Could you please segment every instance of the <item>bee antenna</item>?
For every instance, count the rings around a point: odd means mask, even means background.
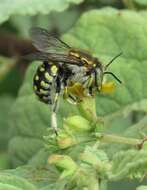
[[[106,75],[104,74],[109,74],[113,76],[119,83],[123,83],[122,82],[116,75],[111,72],[105,72],[102,74]]]
[[[108,70],[107,69],[112,62],[117,58],[122,55],[122,52],[121,52],[117,55],[111,60],[109,62],[106,66],[105,64],[104,70]]]

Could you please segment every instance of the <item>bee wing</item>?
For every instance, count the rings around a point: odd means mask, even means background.
[[[81,66],[83,65],[81,61],[78,59],[71,57],[67,56],[69,55],[59,54],[48,54],[48,60],[50,60],[56,62],[60,62],[61,65],[62,63],[65,64],[70,64],[74,65]]]
[[[32,28],[30,31],[31,39],[32,37],[33,44],[39,51],[47,53],[65,53],[65,52],[67,53],[70,48],[70,46],[69,46],[64,42],[48,32],[47,30],[42,28],[36,27],[37,28]]]
[[[34,61],[34,60],[43,61],[53,62],[63,64],[68,64],[80,66],[84,65],[80,62],[81,61],[75,58],[72,58],[66,55],[62,54],[57,54],[53,53],[49,54],[41,52],[37,52],[35,53],[30,54],[22,57],[24,58],[23,59]]]
[[[26,60],[33,61],[37,60],[38,61],[48,61],[48,54],[47,54],[40,52],[35,52],[37,53],[33,53],[28,55],[23,56],[22,58]]]

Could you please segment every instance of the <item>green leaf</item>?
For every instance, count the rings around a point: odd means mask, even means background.
[[[147,190],[147,186],[142,186],[144,185],[137,187],[137,189],[135,190]]]
[[[8,169],[10,166],[10,159],[8,153],[4,152],[0,153],[0,169]]]
[[[9,111],[8,111],[11,107],[14,100],[14,98],[10,96],[7,95],[3,96],[5,95],[1,96],[0,97],[0,132],[1,130],[0,135],[0,150],[5,151],[7,147],[8,139],[10,138],[9,125]]]
[[[128,177],[132,179],[133,178],[139,178],[139,179],[144,177],[146,173],[147,167],[147,151],[145,150],[139,150],[141,151],[135,150],[130,150],[126,151],[121,151],[115,154],[112,160],[112,173],[110,176],[110,180],[114,181],[122,179]]]
[[[27,166],[22,166],[15,169],[7,170],[0,171],[0,176],[4,176],[4,178],[0,179],[0,183],[2,179],[3,181],[3,183],[11,185],[15,185],[16,187],[20,187],[20,184],[23,188],[21,189],[25,190],[26,188],[30,189],[27,186],[28,184],[34,187],[34,186],[38,189],[40,189],[48,187],[48,190],[51,189],[51,184],[55,183],[57,178],[58,178],[58,173],[59,173],[55,168],[51,167],[34,167],[26,165]]]
[[[21,1],[17,0],[10,1],[12,0],[6,0],[1,2],[0,3],[0,23],[1,23],[9,19],[10,16],[15,15],[35,15],[40,13],[43,14],[47,14],[51,12],[52,11],[62,11],[68,8],[70,4],[75,3],[73,4],[78,4],[82,2],[84,0],[53,0],[55,1],[46,0],[42,1],[38,0],[34,0],[30,1],[25,0]]]
[[[147,6],[147,0],[141,0],[143,1],[138,0],[134,0],[134,2],[143,6]]]
[[[8,111],[11,107],[14,100],[14,98],[10,96],[7,95],[3,96],[5,95],[1,96],[0,97],[0,132],[1,130],[0,135],[0,169],[6,169],[10,167],[10,160],[9,156],[7,152],[8,140],[10,139],[10,135],[9,120],[10,122],[9,117],[10,119],[9,115],[9,111]]]
[[[13,163],[15,166],[23,164],[28,162],[29,159],[33,159],[36,155],[36,152],[41,150],[40,149],[42,148],[43,144],[41,140],[34,138],[22,137],[16,136],[12,138],[9,143],[9,152],[11,155],[13,159]]]
[[[12,59],[0,56],[0,81],[8,74],[15,65],[16,64],[16,60],[11,58]]]
[[[133,9],[146,9],[147,7],[147,0],[140,0],[142,1],[138,0],[124,0],[124,3],[128,8]]]
[[[32,190],[37,190],[34,185],[29,182],[23,178],[15,176],[8,174],[10,175],[4,174],[0,174],[0,189],[2,190],[6,189],[4,190],[29,190],[27,189]]]
[[[5,72],[6,73],[2,76],[2,80],[0,80],[0,94],[5,94],[3,95],[8,94],[14,96],[16,96],[18,93],[18,89],[19,89],[22,82],[22,75],[19,71],[17,67],[16,69],[16,65],[12,70],[12,66],[10,71],[10,68],[8,72],[9,73]],[[5,66],[8,67],[6,66],[10,67],[7,64],[7,62]]]
[[[78,19],[80,15],[80,9],[77,9],[76,7],[73,9],[68,9],[62,12],[52,12],[51,14],[43,15],[42,14],[40,15],[33,16],[31,17],[27,15],[23,16],[12,16],[10,19],[10,23],[15,27],[18,32],[19,35],[23,37],[30,37],[29,34],[29,32],[30,28],[38,26],[45,28],[47,28],[51,32],[56,25],[56,30],[60,33],[62,33],[69,30],[74,24]]]

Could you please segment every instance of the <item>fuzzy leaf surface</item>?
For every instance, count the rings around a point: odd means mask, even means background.
[[[43,14],[47,14],[51,12],[52,11],[62,11],[68,8],[70,4],[78,4],[82,2],[84,0],[53,0],[55,1],[46,0],[42,1],[38,0],[34,0],[30,1],[24,0],[18,1],[20,0],[2,0],[0,3],[0,23],[1,23],[9,19],[10,16],[15,15],[35,15],[40,13]]]

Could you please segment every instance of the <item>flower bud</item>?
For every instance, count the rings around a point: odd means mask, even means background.
[[[97,150],[90,148],[92,147],[87,147],[84,152],[80,155],[80,159],[85,163],[87,163],[93,166],[97,171],[103,175],[106,175],[107,173],[110,169],[110,165],[108,159],[108,158],[105,152],[101,150]]]
[[[73,132],[83,132],[81,133],[89,131],[91,128],[89,121],[82,117],[82,116],[77,115],[75,116],[68,117],[65,121],[64,119],[64,128],[68,130],[68,129]]]
[[[57,143],[60,148],[63,149],[67,148],[74,145],[75,144],[77,144],[76,139],[75,140],[74,136],[71,136],[65,132],[60,132],[57,138]]]
[[[51,164],[55,165],[55,166],[61,170],[62,170],[62,175],[59,177],[63,178],[61,177],[66,177],[70,175],[73,175],[75,171],[76,171],[78,167],[76,163],[71,159],[71,157],[64,155],[63,155],[54,154],[50,156],[48,160],[48,163]]]
[[[84,117],[88,120],[91,121],[95,121],[97,118],[96,111],[96,107],[95,98],[87,97],[86,97],[82,99],[84,100],[78,105],[80,106],[78,106],[81,113],[83,117]]]

